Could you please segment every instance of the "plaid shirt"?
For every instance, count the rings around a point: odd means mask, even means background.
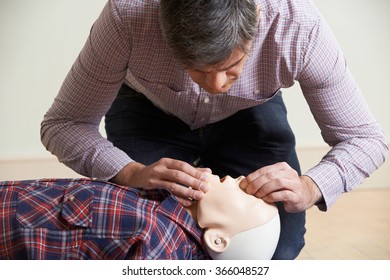
[[[42,140],[47,149],[57,156],[59,160],[77,172],[85,176],[107,180],[115,176],[132,159],[99,134],[99,123],[112,104],[123,82],[143,94],[161,109],[180,118],[192,128],[198,128],[225,118],[240,110],[258,105],[270,99],[282,88],[289,88],[297,80],[324,139],[332,148],[319,164],[310,169],[306,174],[314,180],[321,190],[328,208],[344,192],[352,190],[383,163],[388,150],[383,132],[368,107],[361,92],[348,69],[344,56],[330,29],[310,0],[255,0],[260,8],[260,15],[258,32],[240,77],[226,94],[209,94],[192,81],[187,72],[178,65],[164,41],[159,24],[159,0],[110,0],[95,23],[84,47],[64,82],[59,93],[42,123]]]
[[[203,249],[201,243],[202,232],[188,213],[171,195],[159,190],[145,191],[87,179],[50,179],[46,180],[35,180],[0,182],[0,259],[209,259],[208,255]]]

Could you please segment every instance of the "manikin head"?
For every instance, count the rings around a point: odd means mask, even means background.
[[[229,176],[222,179],[215,175],[209,174],[209,179],[210,189],[196,205],[194,214],[199,226],[205,230],[203,238],[207,251],[213,259],[271,259],[279,239],[280,229],[280,224],[278,212],[276,206],[266,203],[262,200],[246,193],[239,187],[239,183],[243,176],[235,179]]]

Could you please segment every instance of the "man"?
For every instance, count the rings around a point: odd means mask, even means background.
[[[113,0],[108,2],[91,30],[91,34],[42,124],[41,134],[44,145],[64,163],[81,174],[126,185],[148,189],[161,188],[168,190],[184,205],[190,205],[192,200],[201,200],[208,188],[205,180],[208,169],[222,177],[245,175],[240,187],[249,194],[278,204],[281,222],[281,235],[273,259],[294,259],[304,245],[305,210],[316,204],[322,210],[328,209],[342,193],[351,190],[383,163],[388,151],[382,130],[372,115],[346,65],[344,57],[328,26],[310,1],[232,0],[185,0],[137,1]],[[323,138],[333,148],[317,165],[301,176],[295,149],[295,140],[288,123],[280,89],[292,86],[298,80],[302,91],[321,130]],[[108,141],[98,133],[98,125],[105,114]]]
[[[277,245],[280,227],[278,213],[276,207],[246,193],[239,188],[238,181],[229,177],[220,181],[218,176],[207,174],[210,189],[199,204],[193,203],[190,208],[185,208],[166,191],[160,190],[141,191],[140,189],[87,179],[52,179],[0,182],[0,201],[2,208],[0,215],[1,232],[0,259],[210,259],[208,253],[218,259],[270,259]],[[202,229],[197,226],[198,222]]]

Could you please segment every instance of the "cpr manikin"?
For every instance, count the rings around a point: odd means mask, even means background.
[[[203,238],[207,251],[213,259],[225,260],[234,259],[271,259],[278,242],[280,231],[280,222],[277,207],[267,203],[260,199],[246,193],[238,186],[243,177],[235,179],[229,176],[222,179],[215,175],[209,174],[209,180],[210,188],[203,198],[192,207],[191,213],[198,222],[198,225],[205,230]]]

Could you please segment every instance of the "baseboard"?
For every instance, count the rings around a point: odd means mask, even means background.
[[[46,157],[9,159],[0,159],[0,181],[13,180],[20,180],[46,178],[76,178],[83,177],[82,175],[78,174],[59,162],[54,156],[50,156]],[[299,147],[297,150],[303,173],[304,172],[319,162],[328,149],[327,147]],[[360,187],[370,187],[379,188],[390,187],[390,162],[388,161],[376,171],[373,173],[371,177],[366,179]]]
[[[60,163],[56,157],[52,156],[45,157],[31,157],[27,158],[7,159],[0,159],[0,181],[13,180],[41,179],[42,178],[78,178],[83,177],[64,165],[65,164]]]

